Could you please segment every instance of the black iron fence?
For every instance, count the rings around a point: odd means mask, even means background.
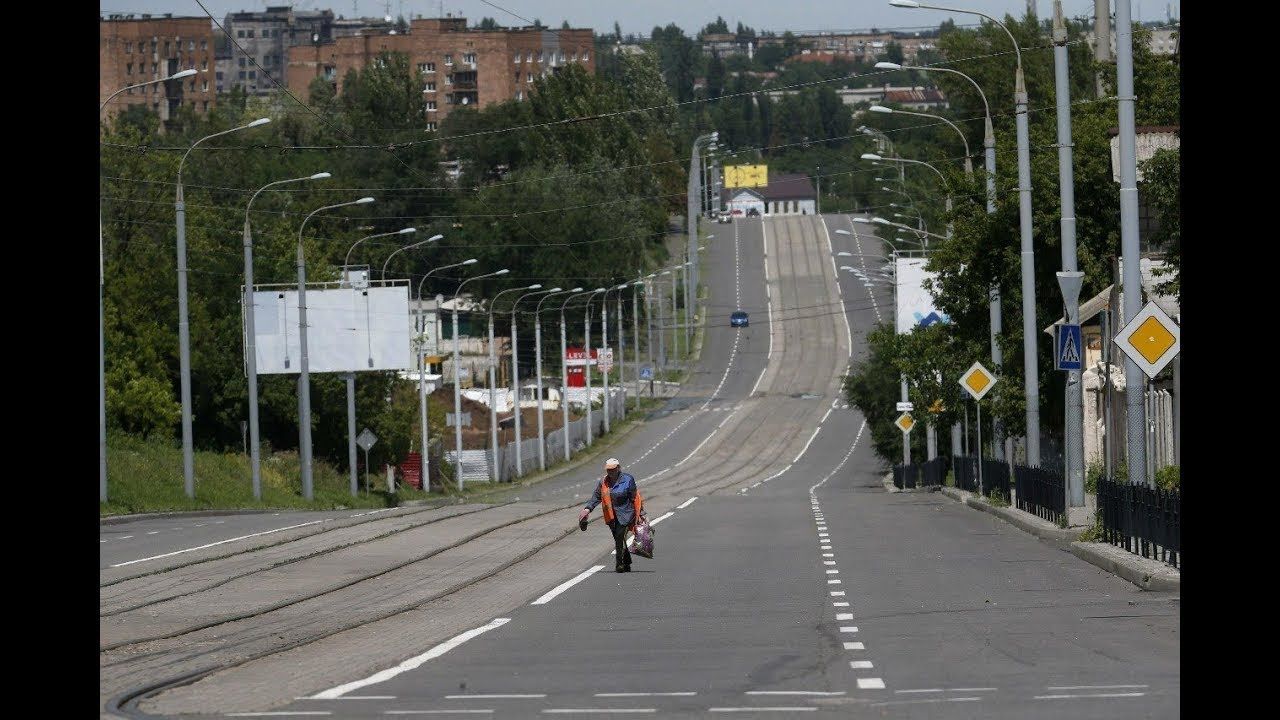
[[[949,465],[947,456],[940,455],[931,460],[926,462],[921,465],[921,474],[919,483],[921,487],[939,487],[943,484]]]
[[[982,470],[982,490],[984,495],[991,498],[995,491],[999,490],[1006,501],[1011,500],[1010,487],[1010,465],[1003,461],[983,458],[981,462]]]
[[[955,486],[959,489],[977,493],[978,489],[978,473],[977,458],[973,456],[962,456],[958,455],[953,457],[952,467],[954,474]]]
[[[1122,483],[1100,478],[1097,489],[1098,510],[1102,522],[1103,540],[1121,547],[1130,552],[1165,562],[1179,568],[1180,538],[1180,492],[1153,488],[1141,483]]]
[[[1013,472],[1016,492],[1017,508],[1060,525],[1064,522],[1066,512],[1065,501],[1065,488],[1062,476],[1056,471],[1040,467],[1031,467],[1014,465]]]
[[[913,463],[911,464],[895,464],[893,467],[893,484],[899,489],[916,488],[920,472],[920,465]]]

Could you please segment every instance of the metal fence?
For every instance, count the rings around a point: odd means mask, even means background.
[[[1099,514],[1102,520],[1103,541],[1119,546],[1132,553],[1160,560],[1180,569],[1180,492],[1153,488],[1141,483],[1120,483],[1103,478],[1098,481],[1097,493]]]
[[[983,458],[981,462],[982,468],[982,486],[983,494],[990,498],[997,489],[1002,493],[1002,497],[1007,501],[1011,499],[1010,486],[1010,465],[1003,461]]]
[[[958,455],[953,457],[952,467],[954,472],[955,487],[971,492],[978,492],[978,482],[977,477],[978,469],[976,456],[966,456]]]
[[[943,484],[949,465],[947,456],[939,455],[921,465],[921,473],[919,483],[921,487],[939,487]]]
[[[1060,473],[1047,468],[1013,465],[1013,472],[1015,484],[1017,508],[1057,524],[1061,524],[1066,514],[1064,481]]]
[[[916,488],[920,472],[920,465],[913,463],[911,464],[895,464],[893,467],[893,484],[899,489]]]

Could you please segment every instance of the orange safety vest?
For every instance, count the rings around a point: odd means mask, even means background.
[[[608,486],[602,478],[600,489],[603,508],[603,516],[606,523],[611,523],[615,521],[616,516],[612,506],[611,497]],[[631,525],[629,527],[634,528],[636,520],[639,516],[643,505],[643,501],[637,486],[635,493],[635,511]]]

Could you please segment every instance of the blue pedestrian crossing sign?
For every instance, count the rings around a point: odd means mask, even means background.
[[[1055,370],[1081,370],[1083,365],[1082,358],[1082,338],[1080,325],[1064,324],[1057,326],[1055,349]]]
[[[639,372],[641,380],[653,380],[653,371],[652,367],[648,366],[642,366]]]

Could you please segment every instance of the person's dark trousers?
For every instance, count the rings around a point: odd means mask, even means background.
[[[612,521],[608,525],[615,541],[616,555],[616,564],[625,568],[629,568],[631,564],[631,557],[625,542],[628,526],[622,524],[616,521]]]

